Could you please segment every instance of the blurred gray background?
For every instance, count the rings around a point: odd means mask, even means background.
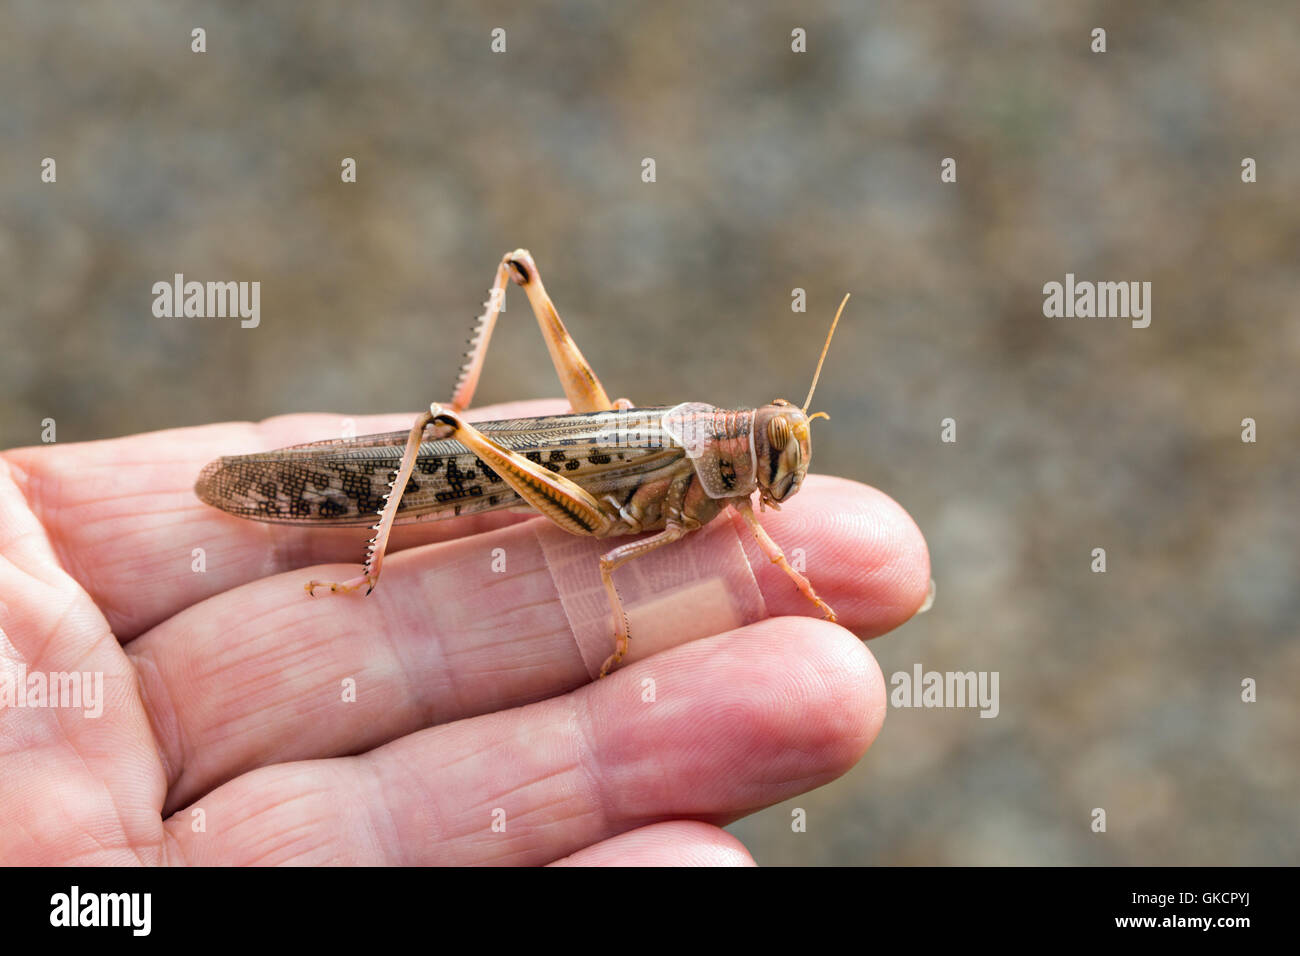
[[[817,432],[815,468],[880,486],[913,513],[930,545],[939,598],[933,611],[871,645],[884,670],[998,670],[1002,713],[991,721],[969,710],[891,710],[877,745],[845,779],[733,826],[761,863],[1282,864],[1300,859],[1297,439],[1300,15],[1294,3],[647,3],[610,10],[596,3],[320,3],[249,5],[128,0],[88,4],[4,3],[0,45],[0,371],[0,446],[38,443],[42,418],[55,417],[62,442],[292,411],[412,411],[449,392],[465,336],[503,251],[530,247],[566,321],[611,392],[645,404],[693,399],[730,406],[803,396],[825,328],[843,291],[854,292],[814,403],[834,418]],[[479,402],[559,394],[534,323],[516,294],[489,358]],[[199,280],[261,280],[261,325],[153,317],[151,285],[178,272]],[[1152,281],[1152,322],[1044,318],[1042,285],[1070,272],[1082,279]],[[793,806],[809,810],[808,833],[790,832]],[[58,184],[39,182],[44,156],[57,158]],[[340,183],[341,158],[357,159],[359,182]],[[958,183],[939,182],[942,158],[957,159]],[[1244,677],[1259,680],[1259,702],[1240,702]],[[1090,53],[1092,28],[1106,28],[1108,53]],[[792,288],[807,289],[808,313],[791,314]],[[939,442],[942,418],[957,419],[957,443]],[[1092,548],[1107,549],[1108,573],[1090,572]],[[1092,807],[1107,809],[1108,832],[1090,832]],[[1242,418],[1257,419],[1258,443],[1241,443]],[[190,52],[193,27],[207,29],[207,53]],[[1258,183],[1241,182],[1242,158],[1258,161]],[[492,28],[506,29],[507,52],[490,52]],[[656,159],[657,183],[641,182],[642,158]],[[807,30],[807,53],[791,52],[793,28]]]

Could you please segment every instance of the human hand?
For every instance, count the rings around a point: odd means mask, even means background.
[[[89,443],[18,449],[0,455],[0,683],[33,704],[32,680],[74,672],[102,676],[102,700],[75,707],[0,707],[0,864],[193,864],[750,863],[748,852],[720,825],[824,784],[848,770],[872,742],[884,719],[886,691],[880,669],[861,641],[907,621],[922,603],[929,583],[929,558],[917,526],[889,497],[855,482],[810,474],[800,493],[761,521],[780,545],[809,554],[808,575],[841,622],[827,623],[743,532],[739,537],[767,611],[766,619],[635,659],[636,647],[672,644],[680,617],[633,619],[631,662],[595,684],[545,561],[536,518],[498,513],[396,529],[382,581],[373,594],[307,598],[302,582],[331,574],[311,565],[360,561],[366,532],[257,524],[233,518],[199,503],[190,490],[201,466],[213,458],[310,440],[337,428],[337,416],[285,416],[256,425],[223,424]],[[735,538],[695,533],[675,545],[709,568],[739,555]],[[557,411],[555,401],[480,409],[466,417],[479,420]],[[411,415],[359,418],[358,434],[407,428]],[[493,572],[487,555],[498,546],[510,557],[506,574]]]

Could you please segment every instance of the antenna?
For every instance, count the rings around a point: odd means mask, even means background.
[[[850,297],[850,293],[846,293],[835,316],[824,346],[806,399],[801,410],[806,415],[813,396],[832,337],[841,315]]]

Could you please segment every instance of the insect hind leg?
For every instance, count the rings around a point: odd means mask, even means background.
[[[404,492],[411,477],[426,427],[433,421],[433,415],[429,410],[418,416],[411,429],[400,463],[388,492],[383,496],[385,503],[379,513],[379,521],[372,529],[375,533],[369,543],[361,574],[343,582],[325,582],[314,580],[308,582],[305,587],[308,594],[314,595],[317,588],[328,588],[331,593],[346,593],[354,591],[365,585],[367,595],[373,590],[379,577],[390,533]]]
[[[531,254],[526,249],[518,249],[504,256],[501,268],[508,269],[511,277],[525,292],[535,315],[561,385],[573,411],[577,413],[610,410],[617,407],[632,408],[632,402],[622,399],[617,403],[611,401],[600,381],[567,330],[546,290]]]
[[[568,332],[545,288],[531,255],[526,249],[517,249],[504,256],[499,264],[482,313],[475,325],[460,374],[446,407],[460,413],[469,407],[479,380],[493,330],[503,308],[506,285],[512,280],[524,290],[537,320],[561,385],[574,412],[606,411],[634,407],[626,398],[611,402],[600,381]]]

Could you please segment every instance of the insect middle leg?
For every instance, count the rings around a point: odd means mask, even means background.
[[[600,678],[605,677],[613,667],[618,665],[626,654],[630,639],[627,617],[619,594],[612,578],[613,571],[625,563],[681,538],[688,530],[679,524],[670,524],[665,530],[654,536],[617,547],[600,558],[601,577],[613,612],[615,628],[615,650],[604,662],[599,673]]]
[[[434,423],[451,428],[451,437],[464,445],[490,467],[531,506],[560,527],[572,533],[601,537],[627,530],[616,503],[599,501],[573,481],[499,445],[451,412],[436,405],[430,407]],[[683,462],[678,473],[670,475],[665,500],[668,515],[666,529],[653,537],[614,548],[600,559],[601,577],[614,615],[615,633],[615,652],[603,663],[599,676],[603,677],[621,661],[627,650],[629,638],[626,614],[612,578],[613,571],[623,564],[678,539],[698,526],[698,522],[682,514],[683,501],[693,473],[690,464]]]

